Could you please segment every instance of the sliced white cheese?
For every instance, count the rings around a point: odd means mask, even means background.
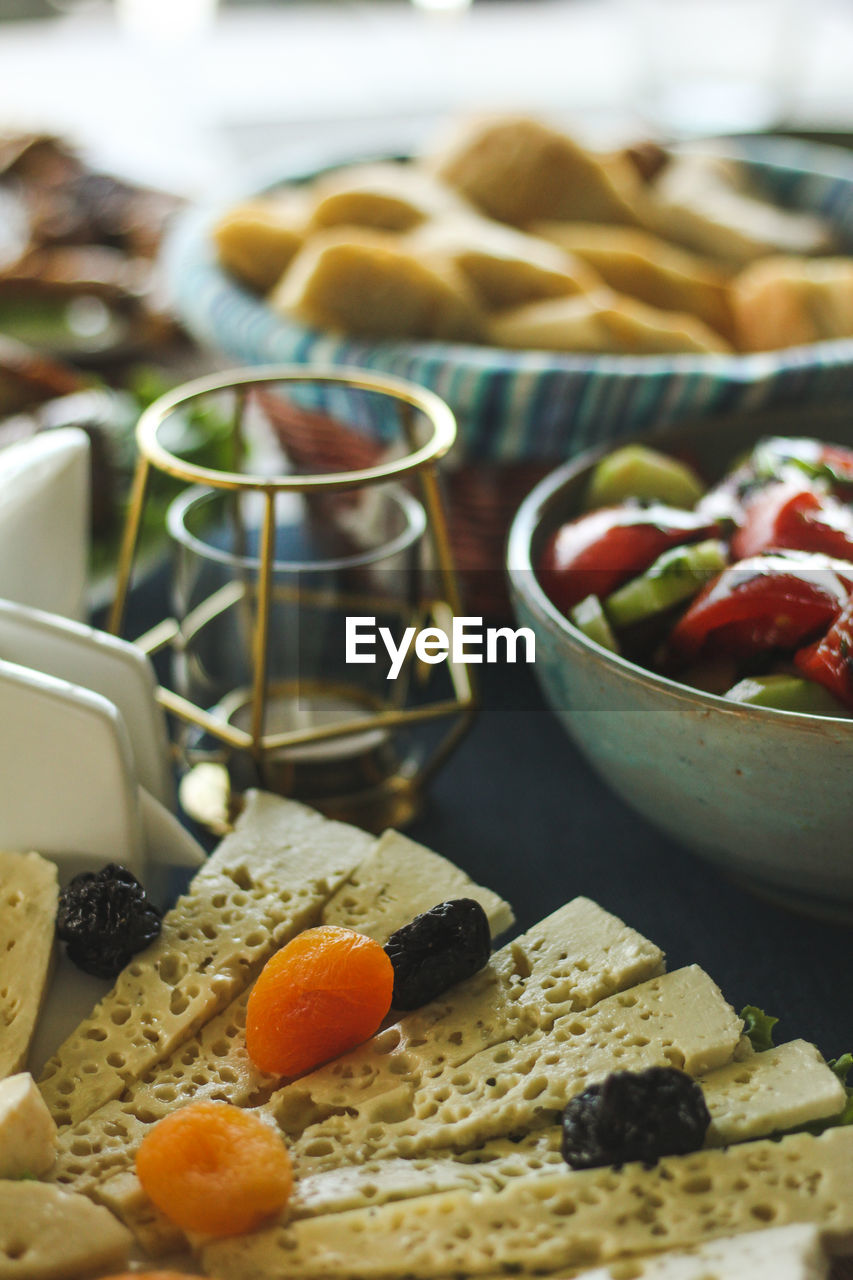
[[[245,1051],[246,990],[165,1062],[128,1086],[123,1097],[109,1102],[62,1133],[54,1179],[87,1191],[128,1168],[149,1125],[185,1103],[207,1096],[242,1106],[256,1105],[267,1097],[281,1081],[258,1070]],[[415,914],[455,895],[478,897],[500,927],[512,918],[510,908],[499,897],[475,884],[452,863],[394,832],[380,838],[360,869],[327,901],[320,914],[320,922],[358,929],[381,942]],[[429,870],[429,886],[418,878],[422,865]]]
[[[651,980],[599,1002],[590,1009],[558,1018],[550,1031],[536,1031],[523,1038],[493,1045],[460,1063],[438,1063],[420,1081],[416,1091],[404,1090],[402,1080],[394,1094],[361,1098],[358,1073],[350,1080],[348,1094],[340,1087],[333,1112],[291,1139],[291,1154],[300,1172],[326,1165],[333,1154],[338,1163],[393,1156],[417,1156],[445,1148],[472,1149],[493,1138],[530,1129],[564,1107],[569,1098],[616,1069],[639,1069],[653,1065],[674,1065],[695,1076],[730,1061],[741,1036],[742,1023],[710,978],[695,965]],[[269,1109],[286,1130],[298,1114],[282,1093],[271,1098]]]
[[[94,1204],[84,1196],[70,1194],[51,1185],[32,1181],[0,1181],[0,1280],[71,1280],[125,1268],[132,1236],[106,1208]]]
[[[27,1073],[19,1073],[0,1082],[0,1179],[9,1179],[27,1176],[40,1177],[52,1167],[56,1154],[57,1129],[52,1117],[31,1075]]]
[[[585,1009],[588,1005],[660,972],[664,960],[659,949],[594,903],[578,897],[496,953],[485,970],[420,1010],[413,1012],[360,1048],[274,1094],[268,1106],[279,1123],[292,1137],[330,1115],[329,1130],[313,1134],[306,1145],[319,1153],[314,1158],[327,1167],[357,1159],[353,1152],[359,1131],[415,1115],[414,1096],[440,1073],[463,1067],[483,1051],[512,1043],[512,1051],[529,1036],[552,1028],[558,1015]],[[333,1146],[320,1155],[314,1139]],[[346,1107],[347,1124],[340,1124],[334,1119]]]
[[[77,1123],[110,1099],[120,1096],[131,1082],[156,1066],[250,984],[272,952],[305,927],[317,923],[324,903],[370,851],[374,839],[355,827],[327,820],[305,806],[264,793],[251,793],[234,832],[226,837],[192,882],[188,892],[164,918],[160,937],[121,972],[114,987],[47,1065],[39,1084],[53,1115],[59,1124]]]
[[[660,951],[617,919],[583,898],[562,908],[518,940],[498,952],[484,971],[383,1031],[366,1044],[275,1094],[269,1108],[296,1131],[342,1107],[356,1110],[366,1126],[411,1116],[414,1096],[422,1081],[447,1063],[460,1064],[487,1045],[503,1042],[537,1029],[539,1012],[550,1025],[554,1010],[567,1007],[575,991],[580,1005],[589,1002],[595,992],[613,990],[645,973],[656,973],[663,963]],[[129,1089],[124,1099],[109,1104],[60,1135],[60,1151],[53,1177],[101,1196],[124,1217],[149,1251],[178,1243],[143,1204],[129,1165],[148,1125],[186,1100],[203,1095],[254,1106],[269,1092],[271,1081],[256,1071],[244,1053],[245,996],[213,1020],[162,1067]],[[401,898],[410,866],[411,842],[387,844],[382,858],[387,868],[392,849],[399,857],[397,876],[384,875],[376,888],[388,902]],[[303,1145],[306,1167],[338,1165],[352,1154],[345,1132],[344,1145],[314,1142]],[[440,859],[432,887],[444,897],[445,875],[459,876],[456,868]],[[371,922],[379,941],[394,921],[380,912]],[[345,884],[322,912],[325,921],[351,889]]]
[[[569,1170],[517,1179],[497,1191],[453,1192],[274,1226],[257,1233],[208,1245],[201,1250],[204,1265],[221,1280],[269,1280],[273,1277],[384,1280],[401,1275],[429,1278],[455,1274],[488,1275],[502,1269],[545,1273],[592,1266],[668,1248],[690,1248],[709,1240],[753,1231],[762,1224],[817,1223],[831,1253],[853,1250],[853,1129],[841,1127],[817,1137],[805,1133],[661,1160],[652,1170],[633,1163],[621,1169]]]
[[[368,856],[324,910],[324,922],[354,929],[383,941],[418,915],[451,898],[471,897],[482,905],[488,917],[493,938],[510,928],[514,918],[511,908],[494,892],[476,884],[461,870],[446,859],[395,831],[388,830],[382,835]]]
[[[721,1068],[701,1080],[712,1121],[707,1140],[708,1145],[720,1145],[764,1136],[828,1118],[839,1113],[846,1103],[846,1092],[840,1081],[814,1046],[798,1039]]]
[[[583,1280],[824,1280],[829,1270],[829,1260],[821,1245],[818,1229],[812,1225],[795,1224],[713,1241],[689,1251],[680,1251],[662,1256],[614,1263],[610,1267],[583,1272]]]
[[[561,1125],[556,1121],[514,1139],[496,1139],[461,1153],[439,1152],[421,1158],[377,1160],[302,1176],[297,1181],[289,1206],[292,1218],[330,1213],[454,1189],[499,1189],[517,1177],[563,1169]],[[750,1057],[746,1073],[743,1064],[728,1064],[699,1079],[712,1117],[706,1145],[720,1145],[738,1142],[823,1119],[837,1113],[844,1104],[845,1092],[814,1046],[798,1041]]]
[[[58,898],[58,878],[55,864],[32,852],[20,853],[0,851],[0,1078],[7,1076],[24,1066],[50,972],[55,947],[55,926]]]

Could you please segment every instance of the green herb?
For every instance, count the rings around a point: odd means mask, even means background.
[[[769,1015],[757,1007],[748,1005],[742,1009],[740,1017],[744,1020],[744,1032],[749,1038],[755,1052],[764,1052],[774,1047],[773,1030],[780,1019]]]

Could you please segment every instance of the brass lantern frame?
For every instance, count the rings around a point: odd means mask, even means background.
[[[448,631],[454,615],[459,613],[459,592],[446,519],[440,495],[437,467],[456,441],[456,423],[451,409],[434,393],[398,378],[353,368],[327,369],[287,365],[231,371],[192,380],[163,395],[142,413],[136,431],[138,455],[118,562],[115,593],[107,630],[121,635],[152,470],[188,484],[224,491],[257,493],[263,496],[256,592],[251,627],[252,684],[246,695],[251,708],[249,729],[244,729],[167,687],[159,686],[156,697],[166,712],[222,742],[226,748],[252,756],[262,781],[273,755],[291,748],[348,737],[372,729],[396,729],[454,717],[456,721],[416,770],[404,766],[383,782],[378,812],[400,823],[417,810],[419,792],[447,758],[470,725],[478,707],[474,681],[466,665],[447,658],[452,696],[415,706],[389,705],[344,722],[277,733],[264,732],[269,693],[268,651],[276,540],[276,496],[285,493],[306,495],[347,491],[406,479],[416,479],[427,518],[425,536],[431,543],[441,596],[423,601],[419,621]],[[384,396],[397,403],[408,453],[356,471],[300,475],[266,475],[220,470],[188,462],[167,450],[159,438],[160,429],[174,411],[203,396],[235,392],[232,426],[235,459],[245,456],[244,414],[249,394],[255,388],[282,384],[335,386]],[[173,617],[162,620],[134,642],[149,656],[172,646],[181,634],[181,624]],[[422,414],[431,428],[429,439],[419,444],[415,438],[414,413]],[[203,603],[214,611],[228,608],[233,600],[210,598]],[[287,793],[287,770],[275,769],[279,789]]]

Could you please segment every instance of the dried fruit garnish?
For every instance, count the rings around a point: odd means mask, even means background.
[[[307,930],[290,941],[266,963],[247,1001],[246,1044],[250,1058],[261,1071],[278,1076],[297,1076],[363,1042],[377,1030],[390,1007],[394,975],[392,965],[379,943],[355,931],[336,926],[321,926]]]
[[[256,1115],[228,1103],[205,1100],[184,1106],[156,1123],[143,1140],[136,1157],[136,1170],[144,1191],[169,1219],[185,1230],[223,1238],[253,1229],[286,1206],[292,1187],[291,1161],[280,1135]]]
[[[702,1089],[690,1076],[672,1067],[653,1067],[641,1072],[618,1072],[587,1088],[568,1103],[563,1114],[563,1157],[575,1169],[607,1166],[640,1160],[651,1167],[661,1156],[690,1153],[702,1146],[710,1120]]]
[[[452,986],[479,971],[488,961],[491,951],[491,937],[488,919],[481,904],[469,897],[440,903],[391,935],[384,947],[394,966],[393,1007],[403,1010],[413,1009],[427,1003]]]
[[[99,873],[82,873],[74,877],[60,895],[56,925],[58,938],[67,944],[67,957],[83,971],[102,978],[114,978],[136,953],[150,944],[160,934],[161,914],[148,898],[145,889],[132,873],[119,864],[110,863]]]

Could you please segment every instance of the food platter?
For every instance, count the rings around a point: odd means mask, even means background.
[[[161,937],[120,973],[116,987],[70,1037],[40,1079],[42,1094],[60,1125],[56,1165],[37,1186],[92,1197],[128,1224],[145,1259],[180,1258],[187,1232],[143,1194],[133,1164],[142,1141],[170,1116],[206,1099],[263,1116],[283,1138],[296,1174],[289,1211],[245,1235],[188,1234],[203,1273],[229,1278],[279,1275],[282,1255],[296,1276],[438,1276],[452,1254],[454,1271],[488,1275],[494,1266],[602,1267],[626,1251],[660,1250],[655,1224],[666,1221],[668,1249],[754,1229],[769,1202],[778,1222],[817,1221],[837,1250],[853,1238],[853,1209],[846,1172],[853,1129],[838,1127],[768,1143],[764,1134],[837,1115],[847,1095],[817,1051],[799,1041],[773,1049],[743,1039],[744,1023],[712,980],[694,964],[667,973],[660,948],[587,899],[575,898],[493,954],[486,967],[419,1009],[392,1016],[369,1041],[292,1082],[265,1075],[248,1056],[243,1028],[252,977],[274,952],[308,925],[348,931],[382,942],[439,900],[465,896],[478,902],[499,942],[513,918],[506,902],[424,847],[390,832],[377,840],[290,802],[255,792],[237,825],[163,922]],[[679,1078],[699,1077],[711,1124],[703,1151],[665,1157],[653,1167],[567,1168],[561,1156],[559,1115],[567,1101],[616,1065],[627,1071],[677,1064]],[[789,1153],[807,1171],[816,1158],[825,1186],[817,1197],[779,1188],[775,1162]],[[649,1214],[627,1215],[617,1236],[609,1226],[623,1196],[648,1204]],[[687,1172],[697,1184],[687,1197],[678,1187]],[[724,1189],[733,1177],[743,1183],[737,1196]],[[768,1028],[761,1018],[751,1026],[759,1038]]]

